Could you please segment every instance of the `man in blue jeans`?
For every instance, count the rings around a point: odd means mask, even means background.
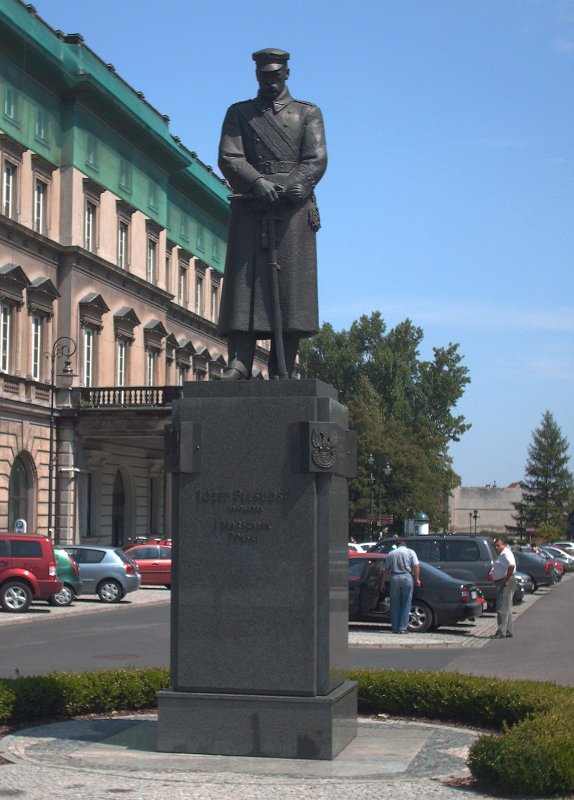
[[[403,540],[397,540],[397,547],[391,550],[387,556],[383,578],[383,586],[389,580],[389,588],[392,632],[403,634],[407,632],[414,586],[420,587],[420,571],[418,557],[412,549],[408,548]]]

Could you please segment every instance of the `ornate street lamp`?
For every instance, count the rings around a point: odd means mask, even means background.
[[[477,531],[477,521],[480,516],[480,513],[475,509],[472,514],[472,516],[474,520],[474,533],[476,537]]]
[[[49,428],[48,497],[48,535],[54,540],[55,528],[53,524],[53,494],[55,470],[55,456],[54,452],[55,436],[55,401],[56,387],[55,380],[56,376],[55,371],[56,360],[64,358],[63,371],[57,375],[70,380],[74,377],[70,358],[76,351],[76,343],[71,337],[63,336],[55,340],[50,353],[44,353],[43,356],[50,359],[50,405]]]

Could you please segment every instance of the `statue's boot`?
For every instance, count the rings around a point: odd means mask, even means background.
[[[222,372],[218,378],[221,380],[232,381],[245,380],[249,379],[249,374],[247,369],[243,362],[236,358],[231,361],[231,362]]]

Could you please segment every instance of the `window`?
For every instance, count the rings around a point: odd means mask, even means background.
[[[210,305],[210,318],[212,322],[216,322],[218,313],[218,285],[214,283],[211,284]]]
[[[126,357],[126,344],[123,340],[118,342],[117,365],[117,386],[125,386]]]
[[[185,365],[179,365],[177,373],[177,386],[183,386],[186,381],[188,380],[189,366]]]
[[[32,319],[32,367],[31,372],[33,380],[40,381],[41,379],[41,368],[42,346],[42,318],[38,316],[34,316]]]
[[[11,308],[4,304],[0,306],[0,372],[8,372],[10,365],[10,344],[11,322]]]
[[[8,510],[8,529],[13,530],[16,519],[25,519],[28,523],[29,529],[33,523],[31,510],[33,506],[32,486],[23,456],[20,455],[15,458],[10,472],[9,485]]]
[[[48,137],[48,122],[46,113],[44,109],[38,109],[36,113],[35,124],[35,137],[43,142],[47,141]]]
[[[15,218],[15,194],[16,172],[16,166],[9,161],[4,161],[4,177],[2,203],[2,209],[4,214],[9,218]]]
[[[124,340],[118,340],[117,347],[117,372],[116,381],[118,386],[123,387],[126,385],[126,372],[127,350],[127,342]]]
[[[117,262],[119,267],[126,270],[128,263],[128,245],[129,225],[124,221],[119,219],[118,228],[118,249]]]
[[[96,228],[96,222],[97,206],[92,202],[86,199],[85,206],[84,229],[84,247],[91,252],[95,252]]]
[[[155,373],[156,353],[150,350],[146,350],[146,365],[145,386],[151,387],[155,385]]]
[[[10,86],[6,86],[4,97],[4,116],[13,122],[16,121],[17,109],[17,95],[15,89]]]
[[[97,170],[98,164],[98,142],[96,138],[93,134],[87,134],[86,143],[86,164],[93,168]]]
[[[204,311],[204,301],[203,297],[204,289],[204,278],[203,274],[196,274],[195,289],[195,313],[203,317]]]
[[[180,263],[179,268],[178,295],[178,301],[180,305],[187,305],[187,267]]]
[[[42,547],[39,541],[30,541],[15,539],[11,540],[11,558],[42,558],[43,554],[42,551]]]
[[[196,242],[197,249],[201,252],[205,252],[205,241],[204,230],[202,226],[198,225],[197,229]]]
[[[152,181],[150,181],[148,187],[148,207],[156,212],[158,209],[158,192],[157,185]]]
[[[151,283],[155,283],[156,273],[157,249],[157,242],[153,237],[148,237],[147,248],[146,280]]]
[[[165,286],[167,291],[170,292],[171,282],[171,251],[166,252],[165,265]]]
[[[35,180],[34,193],[34,230],[39,233],[45,233],[46,227],[46,214],[47,192],[48,187],[46,183],[37,177]]]
[[[126,193],[131,193],[132,189],[132,168],[130,163],[124,159],[120,159],[119,178],[119,187]]]
[[[84,328],[83,355],[84,381],[84,386],[89,387],[93,386],[93,374],[94,352],[94,331],[90,328]]]
[[[188,220],[186,214],[182,212],[180,219],[180,237],[183,241],[187,242],[189,237],[188,232]]]

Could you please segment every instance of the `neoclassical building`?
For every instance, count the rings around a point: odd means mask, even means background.
[[[92,51],[80,36],[55,31],[36,15],[35,9],[16,0],[3,0],[0,10],[0,530],[12,530],[17,520],[25,520],[27,530],[50,534],[59,542],[86,541],[121,544],[138,535],[170,535],[169,489],[163,467],[164,428],[170,419],[170,405],[184,381],[205,380],[225,365],[226,344],[217,337],[216,327],[226,246],[229,188],[169,131],[169,122]]]

